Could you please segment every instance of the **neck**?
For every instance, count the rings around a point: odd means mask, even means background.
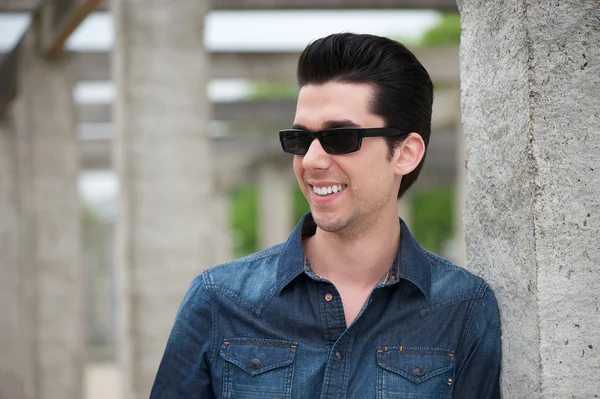
[[[320,276],[327,279],[336,285],[350,285],[358,287],[373,287],[391,267],[396,257],[400,240],[400,225],[397,217],[389,217],[376,222],[366,230],[362,231],[360,235],[342,235],[338,233],[327,232],[318,228],[314,236],[305,241],[306,254],[311,264],[312,270]]]

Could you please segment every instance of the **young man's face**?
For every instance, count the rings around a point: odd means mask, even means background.
[[[388,147],[383,137],[368,137],[363,139],[361,148],[357,151],[348,154],[334,155],[326,153],[317,139],[313,141],[305,155],[294,157],[293,167],[299,184],[308,202],[316,224],[323,230],[343,234],[359,234],[366,229],[376,226],[379,221],[397,214],[397,194],[401,177],[396,166],[396,155],[392,160],[388,160]],[[317,130],[340,127],[358,127],[367,128],[384,127],[384,119],[369,112],[369,102],[372,97],[372,87],[365,84],[357,84],[331,82],[321,85],[306,85],[300,90],[294,124],[295,129]],[[322,193],[329,187],[333,188],[331,194]],[[334,192],[341,187],[341,191]]]

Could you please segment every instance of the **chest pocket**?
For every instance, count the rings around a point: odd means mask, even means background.
[[[451,398],[454,374],[454,356],[452,352],[443,349],[428,347],[391,347],[377,348],[377,399],[438,399]]]
[[[233,339],[224,341],[220,354],[224,360],[223,393],[223,399],[257,399],[271,398],[282,399],[291,398],[294,360],[297,344],[289,341],[261,339]]]

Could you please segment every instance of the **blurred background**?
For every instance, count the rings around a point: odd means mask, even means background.
[[[14,287],[11,295],[6,289],[3,298],[17,310],[0,316],[3,320],[0,340],[19,357],[14,338],[20,335],[28,357],[23,364],[5,359],[0,370],[0,398],[54,398],[44,387],[59,384],[74,397],[103,398],[147,397],[151,376],[156,370],[176,308],[192,278],[205,268],[282,242],[308,207],[293,177],[291,157],[281,152],[276,131],[291,126],[298,89],[295,83],[295,65],[300,51],[312,40],[336,32],[374,33],[398,40],[412,49],[430,73],[436,87],[431,141],[421,178],[398,204],[399,213],[424,247],[463,265],[465,259],[460,217],[464,196],[464,147],[460,126],[459,64],[460,17],[453,1],[427,1],[424,9],[414,8],[419,2],[399,1],[396,9],[383,1],[336,3],[303,1],[301,6],[255,5],[205,8],[199,12],[204,19],[190,29],[203,28],[197,35],[188,35],[180,12],[168,10],[186,6],[174,2],[150,7],[146,18],[134,2],[68,1],[0,0],[0,117],[4,162],[0,161],[1,190],[0,217],[5,254],[0,260],[4,281]],[[46,200],[74,208],[60,192],[42,189],[59,177],[44,172],[43,155],[52,152],[50,164],[69,164],[69,156],[75,156],[74,168],[68,169],[76,191],[77,227],[70,233],[80,251],[69,277],[61,281],[62,269],[44,261],[44,235],[61,235],[60,222],[66,214],[53,215],[53,226],[36,228],[48,214],[60,212],[60,206],[46,208],[34,205]],[[204,88],[207,106],[193,122],[169,124],[173,107],[196,109],[197,103],[179,104],[177,99],[184,88],[161,77],[179,74],[198,47],[209,72],[197,70],[203,81],[191,86]],[[197,165],[175,147],[164,144],[195,121],[204,126],[199,132],[206,140]],[[168,230],[189,232],[183,216],[169,198],[186,196],[212,218],[201,217],[203,226],[191,241],[182,240]],[[70,326],[55,315],[70,302],[81,302],[72,314],[81,315],[83,347],[60,348]],[[161,231],[182,245],[194,246],[198,235],[209,236],[210,256],[189,254],[178,253],[177,246],[162,246]],[[83,367],[82,373],[44,386],[45,375],[74,365]],[[168,284],[169,306],[135,307],[160,295],[159,283]],[[161,327],[147,346],[135,350],[135,341],[144,342],[147,327],[142,312]],[[58,298],[56,307],[43,310],[45,273],[53,273],[51,298]],[[73,125],[73,147],[68,140],[51,140],[52,133]],[[150,51],[153,57],[164,48],[165,60],[132,67]],[[178,273],[177,263],[188,258],[193,267],[185,267],[177,283],[165,283]],[[153,274],[146,258],[159,259],[166,275]],[[170,41],[179,34],[198,43],[189,46]],[[145,184],[153,185],[152,200],[144,203]],[[212,202],[202,205],[207,180]],[[205,188],[191,193],[179,188],[198,184]],[[206,169],[204,174],[185,174],[196,165]],[[47,329],[58,338],[48,343],[42,336]],[[189,69],[183,79],[194,81],[194,71]],[[26,290],[43,291],[32,300]],[[34,316],[24,316],[22,306],[33,310]],[[155,98],[157,108],[148,107],[147,98]],[[55,354],[44,351],[44,345],[54,345]],[[182,163],[170,168],[169,161],[181,158]],[[52,90],[67,91],[67,101]],[[55,360],[77,351],[68,361]],[[174,223],[157,223],[163,215]],[[47,135],[37,145],[36,134]],[[130,13],[143,15],[129,22]],[[137,165],[139,159],[153,167]],[[65,125],[52,125],[66,118]],[[145,235],[155,234],[144,244]],[[151,247],[162,247],[159,255]],[[185,181],[174,184],[184,174]]]

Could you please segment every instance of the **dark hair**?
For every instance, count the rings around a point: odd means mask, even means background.
[[[317,40],[308,45],[299,58],[297,73],[299,87],[312,84],[318,85],[333,81],[343,83],[364,83],[372,85],[374,89],[374,97],[371,101],[371,112],[383,118],[386,126],[395,127],[407,132],[416,132],[422,136],[426,150],[430,137],[433,94],[433,85],[427,72],[418,60],[405,46],[388,38],[364,34],[341,33],[328,36]],[[403,177],[398,194],[399,199],[417,179],[424,162],[425,155],[415,170]],[[389,148],[388,159],[391,160],[395,146],[403,139],[391,137],[386,138]]]

